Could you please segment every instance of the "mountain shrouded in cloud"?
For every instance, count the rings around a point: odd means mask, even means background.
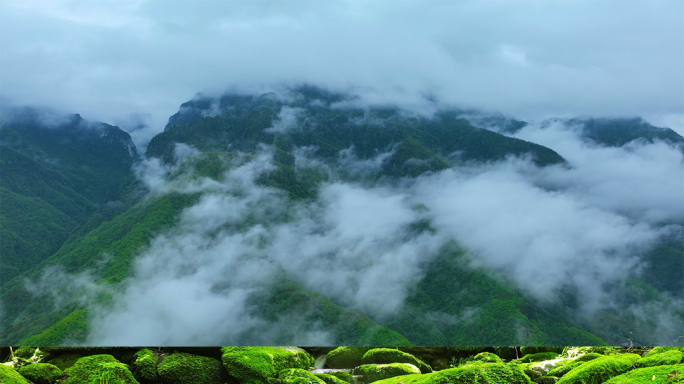
[[[605,343],[672,344],[684,325],[682,273],[683,203],[681,136],[630,120],[613,120],[613,125],[638,125],[640,130],[614,129],[608,131],[618,145],[586,136],[587,130],[599,136],[605,131],[588,119],[537,124],[472,110],[438,107],[431,112],[367,104],[354,95],[303,85],[268,93],[231,93],[199,96],[183,104],[164,129],[147,144],[146,155],[131,168],[136,180],[114,193],[121,209],[81,226],[44,263],[3,284],[2,342],[40,345],[57,343],[178,345],[261,344],[356,345],[596,345]]]

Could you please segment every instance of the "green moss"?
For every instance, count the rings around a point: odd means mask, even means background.
[[[537,362],[549,360],[553,360],[557,358],[558,358],[559,354],[554,352],[543,352],[541,353],[530,354],[523,356],[520,360],[519,358],[520,362],[524,363]]]
[[[305,351],[296,347],[222,347],[222,361],[229,374],[239,380],[241,384],[260,384],[266,382],[268,378],[275,378],[281,370],[288,368],[296,368],[307,369],[314,365],[314,359]]]
[[[642,368],[658,366],[663,365],[673,365],[682,362],[683,353],[677,350],[670,350],[661,353],[651,354],[635,363],[635,368]]]
[[[473,360],[485,362],[483,363],[501,363],[502,361],[500,357],[495,354],[487,352],[481,352],[473,357]]]
[[[652,349],[643,357],[651,357],[651,356],[670,351],[675,350],[682,352],[684,352],[684,347],[666,347],[660,346]]]
[[[157,373],[157,366],[159,355],[154,353],[148,349],[142,349],[135,353],[135,359],[133,363],[133,375],[140,383],[156,383],[159,377]]]
[[[525,369],[524,372],[532,381],[535,381],[543,376],[542,373],[536,370],[527,368],[529,369]]]
[[[559,379],[558,377],[550,376],[543,376],[535,380],[535,383],[538,384],[556,384]]]
[[[402,363],[412,364],[420,369],[421,373],[432,373],[432,368],[421,360],[410,354],[397,349],[387,348],[376,348],[368,351],[363,355],[362,362],[364,364],[379,364]]]
[[[326,366],[330,368],[353,368],[359,365],[363,364],[363,358],[366,352],[368,352],[372,348],[362,347],[339,347],[327,353],[326,362]]]
[[[61,355],[53,359],[47,361],[47,363],[53,364],[59,368],[63,371],[73,366],[82,356],[77,354],[64,354],[66,355]]]
[[[162,359],[157,366],[157,372],[163,383],[170,384],[182,384],[187,383],[202,384],[224,383],[227,379],[227,373],[221,363],[217,360],[209,357],[192,355],[187,353],[174,353]]]
[[[304,369],[296,368],[288,368],[280,371],[278,376],[280,380],[283,384],[325,384],[327,383],[310,372]]]
[[[33,347],[21,347],[14,351],[14,353],[15,357],[19,357],[27,359],[29,359],[33,357],[34,353],[37,348]]]
[[[612,378],[604,384],[639,384],[643,383],[662,384],[669,384],[670,382],[668,379],[674,371],[682,373],[684,370],[684,364],[677,364],[679,365],[660,366],[635,369],[624,374]]]
[[[392,363],[390,364],[381,364],[377,365],[373,364],[362,365],[354,369],[354,374],[364,376],[360,379],[365,383],[369,383],[397,376],[400,376],[416,374],[420,374],[420,370],[415,366],[411,364],[401,363]]]
[[[41,363],[34,363],[20,368],[18,372],[27,379],[35,384],[53,384],[57,382],[64,372],[56,366],[51,364]]]
[[[341,380],[341,379],[337,377],[330,374],[320,373],[315,373],[314,375],[318,378],[325,382],[327,384],[346,384],[351,382],[349,381]]]
[[[376,382],[375,384],[396,384],[400,383],[409,384],[513,384],[531,384],[530,379],[524,374],[522,370],[515,366],[498,363],[479,363],[466,364],[456,368],[444,370],[428,374],[400,376]]]
[[[6,365],[0,364],[0,383],[5,384],[30,384],[27,380],[13,368]]]
[[[64,371],[67,377],[62,384],[98,384],[104,382],[122,384],[138,384],[130,371],[126,365],[117,361],[112,355],[94,355],[81,358],[71,367]]]
[[[328,374],[336,377],[343,381],[348,382],[346,383],[351,383],[353,382],[353,378],[350,372],[344,371],[333,371]]]
[[[585,363],[573,369],[562,377],[558,382],[560,384],[600,384],[611,378],[622,374],[630,370],[635,362],[639,360],[641,356],[634,354],[621,354],[619,355],[604,356]]]
[[[549,371],[548,374],[550,376],[554,376],[560,378],[573,369],[587,362],[603,356],[605,356],[597,353],[588,353],[581,356],[576,359],[565,364],[559,366]]]

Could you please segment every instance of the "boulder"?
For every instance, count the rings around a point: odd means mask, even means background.
[[[649,354],[645,357],[635,363],[635,368],[643,368],[664,365],[673,365],[681,363],[683,357],[683,353],[677,350],[668,350],[661,353]]]
[[[148,349],[140,349],[135,355],[135,359],[132,364],[133,374],[136,379],[142,384],[153,384],[159,382],[159,377],[157,371],[157,366],[160,355]]]
[[[294,347],[222,347],[222,361],[224,366],[230,375],[236,378],[242,384],[261,384],[267,382],[269,378],[277,378],[282,370],[289,368],[307,369],[314,365],[314,360],[307,352],[300,348]]]
[[[162,382],[166,384],[182,384],[186,383],[201,384],[208,384],[223,383],[228,381],[228,374],[220,361],[206,356],[199,356],[186,353],[174,353],[159,360],[157,367],[157,373]]]
[[[638,361],[641,357],[636,354],[627,353],[627,354],[604,356],[584,363],[565,374],[558,382],[558,384],[584,384],[595,383],[599,384],[604,382],[613,377],[618,376],[632,369],[633,364]]]
[[[326,384],[325,382],[310,372],[304,369],[296,368],[288,368],[280,371],[278,377],[283,384]]]
[[[422,373],[431,373],[432,369],[431,367],[419,359],[410,354],[397,349],[387,348],[376,348],[368,351],[363,355],[362,364],[381,364],[402,363],[411,364],[419,368]]]
[[[72,384],[95,383],[105,382],[121,384],[139,384],[134,378],[132,374],[126,365],[120,362],[110,355],[102,354],[104,355],[94,355],[81,358],[71,367],[64,371],[67,377],[61,384]]]
[[[530,380],[518,366],[499,363],[487,363],[477,362],[475,363],[465,364],[456,368],[448,369],[428,374],[401,376],[379,381],[373,384],[444,384],[448,383],[469,384],[531,384]]]
[[[473,360],[478,361],[480,361],[486,363],[502,363],[502,359],[498,356],[495,354],[487,352],[481,352],[473,357]]]
[[[338,347],[328,353],[326,357],[325,366],[329,368],[353,368],[359,365],[363,364],[362,359],[366,352],[373,348],[361,347]]]
[[[616,376],[605,382],[605,384],[639,384],[643,383],[660,384],[674,384],[678,382],[675,378],[679,375],[680,379],[684,382],[684,364],[675,364],[677,365],[663,366],[659,366],[635,369],[623,374]]]
[[[27,365],[19,369],[18,372],[24,377],[35,384],[54,384],[63,374],[62,370],[54,365],[45,363],[36,363]]]
[[[359,366],[354,369],[354,374],[363,376],[359,379],[365,383],[371,383],[376,381],[398,376],[417,374],[421,374],[420,369],[414,365],[403,363],[392,363],[390,364],[368,364]]]
[[[4,364],[0,364],[0,383],[7,384],[30,384],[22,375],[13,368]]]

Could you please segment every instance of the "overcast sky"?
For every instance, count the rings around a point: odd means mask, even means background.
[[[677,1],[436,1],[302,1],[246,2],[145,0],[125,1],[0,1],[0,95],[5,103],[48,106],[66,112],[80,112],[85,118],[118,124],[129,130],[136,121],[148,124],[154,132],[161,130],[171,114],[198,92],[238,86],[251,88],[303,82],[339,89],[354,89],[368,101],[419,104],[422,97],[430,94],[445,103],[496,110],[526,119],[574,115],[643,115],[653,123],[684,133],[684,1]]]

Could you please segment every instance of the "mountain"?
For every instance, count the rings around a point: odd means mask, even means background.
[[[131,168],[138,155],[129,134],[115,126],[87,121],[77,115],[63,116],[57,121],[48,122],[39,110],[27,108],[3,111],[3,116],[10,116],[0,126],[0,162],[2,169],[0,180],[2,244],[0,248],[3,265],[0,278],[4,283],[41,262],[56,251],[74,229],[86,221],[91,214],[107,204],[116,206],[118,202],[110,200],[125,184],[135,181]]]
[[[680,145],[684,143],[684,138],[673,130],[669,128],[662,128],[654,126],[639,117],[631,118],[596,118],[548,119],[541,123],[542,127],[555,123],[561,123],[578,129],[582,138],[587,142],[613,147],[620,147],[635,140],[640,140],[650,143],[659,140],[674,145]],[[521,123],[508,123],[504,120],[498,119],[496,125],[502,133],[515,134],[527,124]]]
[[[522,126],[518,120],[450,108],[426,117],[392,107],[358,107],[353,96],[304,85],[284,92],[259,95],[227,94],[216,97],[200,96],[181,105],[164,130],[151,140],[144,157],[138,157],[127,133],[105,124],[85,122],[76,114],[57,124],[47,124],[38,115],[1,126],[2,158],[3,240],[43,247],[40,252],[30,249],[3,259],[2,306],[0,344],[45,345],[95,342],[99,328],[109,324],[122,338],[159,331],[160,343],[234,345],[320,343],[330,345],[587,345],[618,344],[629,339],[644,345],[655,342],[663,325],[630,309],[641,304],[676,307],[681,284],[672,268],[682,254],[675,234],[642,256],[646,264],[637,266],[625,284],[605,288],[616,295],[614,306],[601,309],[594,318],[578,315],[583,303],[571,285],[563,288],[554,302],[539,299],[502,274],[479,264],[477,252],[441,235],[427,205],[406,200],[412,185],[447,172],[521,156],[541,168],[564,164],[564,159],[550,148],[487,130],[483,125]],[[216,332],[214,339],[174,338],[172,326],[145,328],[147,316],[165,323],[174,312],[206,320],[201,328]],[[202,304],[186,311],[188,296],[192,303],[211,302],[218,307],[207,314]],[[394,219],[377,222],[375,207],[390,204],[383,211]],[[684,321],[684,311],[676,309],[672,324]],[[220,316],[241,321],[225,327]],[[348,215],[363,215],[365,222],[350,221]],[[137,167],[137,180],[130,167]]]

